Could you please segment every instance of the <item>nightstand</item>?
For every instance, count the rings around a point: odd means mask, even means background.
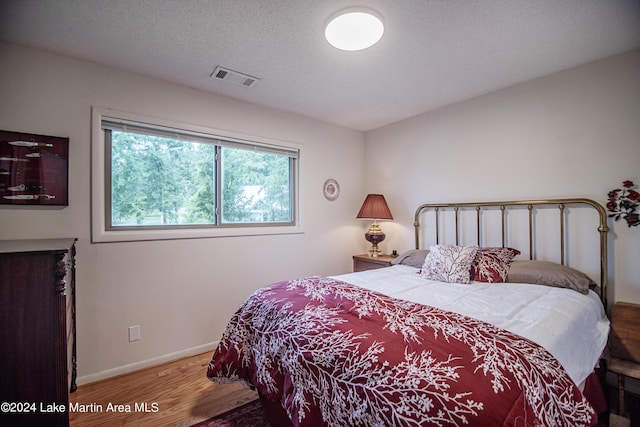
[[[367,254],[363,254],[359,255],[353,255],[353,268],[354,272],[364,271],[369,270],[387,267],[392,266],[391,261],[393,261],[396,257],[389,255],[381,255],[377,257],[371,257]]]
[[[618,376],[618,406],[617,411],[612,411],[609,425],[637,425],[638,420],[634,420],[632,415],[625,407],[625,378],[640,379],[640,305],[622,302],[616,302],[612,308],[611,327],[609,346],[610,359],[608,363],[608,370]]]

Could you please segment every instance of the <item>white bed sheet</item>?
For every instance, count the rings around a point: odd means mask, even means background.
[[[472,317],[495,325],[529,339],[544,347],[560,362],[574,382],[579,386],[592,373],[606,345],[609,331],[609,322],[599,297],[591,290],[587,296],[572,290],[529,284],[502,283],[492,284],[477,282],[466,284],[435,282],[420,277],[416,268],[403,265],[396,265],[391,267],[341,275],[334,278],[397,298],[435,307]]]

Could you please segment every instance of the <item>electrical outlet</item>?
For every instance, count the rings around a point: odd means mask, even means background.
[[[132,342],[140,339],[140,328],[139,324],[134,326],[130,326],[128,329],[129,335],[129,342]]]

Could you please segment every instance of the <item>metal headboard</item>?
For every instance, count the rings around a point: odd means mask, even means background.
[[[415,231],[415,243],[416,249],[420,249],[420,218],[423,213],[430,210],[435,211],[435,226],[436,244],[440,244],[440,234],[439,211],[453,209],[455,218],[455,243],[459,245],[460,232],[459,215],[461,210],[476,209],[476,226],[477,244],[481,247],[481,211],[485,208],[500,208],[502,247],[506,244],[506,231],[505,220],[507,210],[511,207],[526,206],[528,210],[529,242],[529,258],[533,260],[534,248],[534,238],[533,234],[534,224],[533,210],[539,206],[557,206],[559,211],[560,245],[560,263],[565,266],[566,242],[567,238],[565,234],[565,205],[580,205],[594,208],[598,212],[599,222],[597,229],[600,237],[600,299],[607,308],[607,281],[608,276],[607,267],[608,263],[607,236],[609,229],[606,222],[606,212],[603,206],[593,200],[584,198],[571,198],[567,199],[533,200],[480,202],[446,203],[438,204],[424,204],[418,207],[415,213],[414,227]]]

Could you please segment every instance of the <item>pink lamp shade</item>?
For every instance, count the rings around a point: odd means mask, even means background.
[[[357,216],[358,219],[393,220],[393,217],[383,195],[381,194],[368,194]]]

